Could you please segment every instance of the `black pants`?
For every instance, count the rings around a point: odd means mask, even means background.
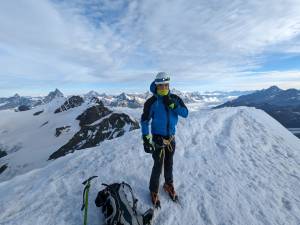
[[[149,187],[150,191],[158,193],[159,185],[159,181],[162,170],[163,165],[164,167],[164,174],[165,182],[168,183],[172,183],[173,181],[173,158],[175,150],[175,136],[171,142],[171,144],[169,147],[165,146],[163,142],[163,138],[168,139],[170,138],[158,135],[153,135],[153,139],[152,139],[155,144],[155,150],[152,156],[154,163],[152,170]]]

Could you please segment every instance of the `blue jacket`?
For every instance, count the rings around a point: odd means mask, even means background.
[[[170,98],[175,101],[176,105],[176,109],[170,109],[166,107],[163,101],[163,97],[156,94],[156,86],[153,81],[150,86],[150,90],[154,95],[145,102],[143,112],[141,119],[142,135],[149,135],[149,123],[151,119],[151,133],[164,136],[170,136],[175,134],[176,129],[175,127],[178,121],[178,115],[179,115],[185,118],[188,116],[188,110],[180,97],[174,94],[169,93]]]

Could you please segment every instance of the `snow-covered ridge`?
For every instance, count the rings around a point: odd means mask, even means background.
[[[162,209],[157,212],[154,224],[175,225],[187,224],[192,225],[218,225],[222,224],[233,225],[263,225],[268,224],[277,225],[281,224],[298,225],[300,220],[300,140],[295,137],[277,122],[261,110],[243,107],[191,112],[189,118],[185,120],[180,120],[176,136],[177,144],[174,162],[174,173],[175,185],[181,198],[182,208],[171,202],[161,190]],[[59,159],[41,169],[37,169],[8,181],[0,183],[0,200],[6,204],[0,204],[0,224],[12,225],[23,224],[79,224],[82,220],[81,206],[83,186],[80,182],[92,175],[98,175],[99,179],[93,182],[90,192],[89,224],[103,224],[103,216],[93,203],[102,182],[107,183],[118,181],[125,181],[131,184],[139,200],[138,207],[142,211],[150,207],[148,188],[148,182],[152,165],[152,157],[143,152],[139,129],[135,130],[119,138],[103,142],[103,145],[84,151],[79,151]]]
[[[101,102],[96,103],[92,102],[84,102],[80,98],[75,98],[67,104],[64,97],[56,97],[47,104],[38,106],[36,108],[22,112],[16,112],[9,110],[0,111],[0,181],[8,180],[15,176],[46,165],[49,163],[48,158],[54,159],[75,151],[81,149],[98,145],[106,139],[114,138],[139,127],[138,121],[133,120],[127,115],[123,113],[114,113],[114,110],[110,110],[103,106]],[[106,115],[110,113],[109,117],[105,118],[102,121],[98,120]],[[78,116],[87,114],[84,118]],[[90,136],[91,132],[95,135]],[[91,125],[97,121],[97,124]]]

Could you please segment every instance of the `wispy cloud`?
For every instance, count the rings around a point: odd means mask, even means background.
[[[239,81],[240,75],[262,67],[268,55],[272,53],[281,54],[300,54],[300,0],[256,0],[252,1],[232,0],[217,1],[181,0],[166,1],[154,0],[114,0],[68,0],[54,1],[12,0],[0,2],[0,84],[19,80],[20,88],[25,84],[21,81],[34,82],[50,82],[59,84],[63,82],[86,83],[105,82],[110,83],[134,80],[143,82],[151,79],[157,70],[165,70],[171,73],[174,80],[186,80],[190,82],[198,82],[210,80],[212,84],[216,79],[225,78],[233,83]],[[288,78],[288,72],[281,71],[280,76]],[[3,88],[14,88],[18,85],[14,83]]]

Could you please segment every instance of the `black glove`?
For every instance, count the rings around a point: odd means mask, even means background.
[[[163,101],[166,106],[171,109],[175,109],[177,106],[175,101],[168,95],[167,95],[163,97]]]
[[[151,136],[149,135],[143,135],[143,141],[144,151],[147,153],[151,153],[151,155],[154,151],[154,147],[151,141]]]

